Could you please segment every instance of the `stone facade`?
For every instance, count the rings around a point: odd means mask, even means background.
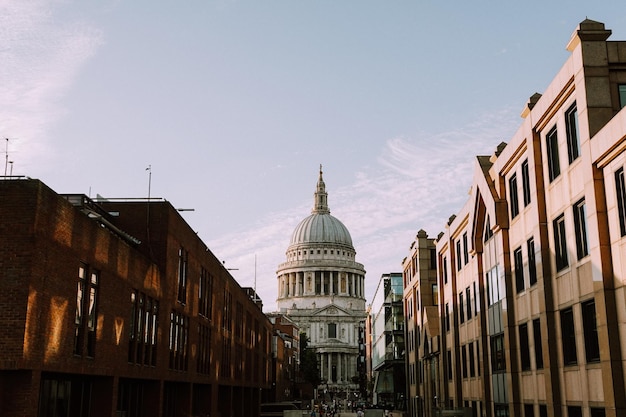
[[[319,389],[342,396],[357,389],[358,366],[360,332],[366,316],[365,305],[365,271],[363,265],[355,261],[356,252],[347,228],[337,219],[330,215],[322,172],[320,168],[312,214],[300,222],[294,231],[286,255],[287,261],[279,265],[277,272],[278,290],[277,304],[280,310],[296,323],[309,339],[309,346],[316,349],[322,384]]]

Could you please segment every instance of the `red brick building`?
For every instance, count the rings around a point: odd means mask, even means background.
[[[81,416],[151,417],[198,416],[257,416],[259,403],[265,400],[271,387],[271,323],[170,203],[162,200],[94,201],[83,195],[58,195],[37,179],[0,179],[0,415],[4,417],[21,416],[56,417]]]

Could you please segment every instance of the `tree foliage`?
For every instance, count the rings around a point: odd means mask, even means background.
[[[317,356],[314,348],[308,347],[309,340],[306,333],[300,333],[300,370],[302,378],[313,385],[313,387],[317,387],[320,383],[320,378],[317,361]]]

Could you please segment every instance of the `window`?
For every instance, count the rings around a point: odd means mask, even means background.
[[[180,248],[178,254],[178,274],[177,278],[178,284],[178,289],[177,300],[182,304],[186,304],[186,300],[187,280],[187,272],[188,252],[182,248]]]
[[[447,350],[447,368],[448,380],[452,380],[453,376],[453,370],[452,355],[451,350]]]
[[[85,348],[84,344],[86,339],[86,356],[91,358],[95,357],[96,331],[98,298],[99,276],[99,271],[93,269],[89,272],[88,266],[82,263],[79,267],[76,300],[74,346],[73,354],[82,355]]]
[[[579,406],[568,406],[567,409],[567,416],[570,417],[582,417],[582,408]]]
[[[224,291],[224,310],[222,316],[222,327],[224,330],[231,331],[232,329],[232,295],[229,291]]]
[[[516,290],[518,294],[523,291],[525,287],[524,281],[523,266],[522,250],[520,246],[519,248],[515,249],[514,254],[514,264],[515,270]]]
[[[549,181],[551,182],[560,175],[560,169],[559,156],[558,143],[557,130],[555,126],[546,136],[546,144],[548,167],[548,171]]]
[[[443,272],[444,284],[447,284],[448,282],[448,278],[447,263],[447,259],[445,256],[443,259]]]
[[[158,326],[158,312],[159,310],[158,301],[137,290],[133,290],[130,297],[131,303],[131,313],[129,323],[130,336],[129,339],[128,362],[139,365],[152,366],[156,365],[157,342]]]
[[[491,357],[492,373],[506,372],[506,362],[504,346],[504,333],[490,337],[491,351]]]
[[[471,294],[470,287],[467,287],[466,290],[466,297],[465,299],[466,303],[467,319],[469,320],[472,316],[472,311]]]
[[[540,319],[538,318],[533,320],[533,334],[535,350],[535,359],[536,369],[543,369],[543,361],[542,340],[541,332]]]
[[[565,224],[564,215],[559,215],[553,222],[554,241],[556,260],[556,268],[558,272],[568,266],[567,247],[566,243]]]
[[[479,311],[478,306],[478,299],[479,295],[477,292],[476,283],[475,281],[471,284],[473,285],[474,301],[474,309],[475,315],[477,315]]]
[[[169,368],[174,370],[185,371],[187,370],[188,362],[188,344],[189,318],[182,314],[172,310],[170,317],[169,351],[170,352],[169,363]]]
[[[438,288],[437,284],[432,284],[431,287],[432,294],[433,300],[433,305],[435,306],[439,305],[438,302],[439,302],[438,293]]]
[[[87,271],[87,265],[83,264],[79,265],[76,300],[75,323],[74,346],[73,353],[76,355],[82,355],[84,346],[84,335],[85,331],[84,324],[84,318],[85,298]]]
[[[605,409],[603,408],[597,408],[593,407],[591,408],[590,409],[590,416],[593,417],[604,417],[606,416]]]
[[[199,285],[199,315],[211,320],[212,314],[212,299],[213,281],[213,277],[205,268],[201,268],[201,271]]]
[[[494,406],[495,417],[509,417],[509,405],[507,404],[501,404],[496,403]]]
[[[600,361],[600,350],[597,330],[596,315],[595,302],[593,299],[581,304],[585,350],[586,359],[587,363]]]
[[[535,254],[534,239],[530,238],[527,242],[528,261],[529,277],[529,285],[531,286],[537,283],[537,276],[536,263]]]
[[[232,373],[232,359],[231,361],[233,348],[231,345],[231,340],[226,337],[222,339],[222,347],[220,368],[219,375],[222,378],[227,379],[231,377]]]
[[[477,340],[475,341],[476,349],[475,347],[476,352],[476,356],[477,360],[476,365],[477,363],[477,375],[480,376],[481,374],[480,358],[480,354],[479,341]]]
[[[626,84],[622,84],[618,86],[620,108],[622,108],[626,106]]]
[[[519,333],[520,360],[522,370],[530,370],[531,366],[530,361],[529,338],[528,337],[528,327],[526,323],[518,326]]]
[[[525,208],[530,203],[532,198],[531,195],[530,183],[529,170],[528,160],[525,160],[521,166],[522,178],[523,200]]]
[[[458,298],[459,296],[459,315],[461,325],[465,320],[465,314],[463,298],[463,292],[460,292]]]
[[[211,338],[211,334],[209,326],[199,325],[198,328],[198,347],[197,370],[198,373],[207,375],[210,374],[211,369],[210,364]]]
[[[449,305],[447,302],[445,305],[445,326],[446,332],[449,332],[450,330],[450,322],[449,309]]]
[[[498,267],[497,265],[490,270],[485,274],[487,297],[488,305],[490,306],[501,300],[505,295],[505,287],[503,277],[500,277]]]
[[[98,401],[94,399],[97,382],[93,381],[89,378],[74,378],[69,375],[46,375],[44,372],[41,377],[39,403],[40,417],[86,416],[95,415],[94,410],[97,406]]]
[[[456,248],[457,266],[457,270],[461,270],[462,266],[461,251],[461,242],[459,239],[456,243]]]
[[[588,247],[587,239],[586,220],[586,215],[585,200],[583,199],[576,203],[573,207],[574,219],[575,234],[577,253],[577,259],[579,260],[585,257],[589,254]]]
[[[576,342],[575,333],[573,311],[571,307],[560,311],[561,329],[561,337],[564,365],[572,365],[577,364]]]
[[[435,270],[437,269],[437,258],[436,249],[430,249],[429,254],[430,252],[430,258],[429,256],[430,262],[430,269]]]
[[[547,406],[543,404],[539,405],[539,416],[542,417],[548,417],[547,408]]]
[[[92,269],[89,275],[90,277],[88,284],[88,289],[89,297],[87,301],[88,304],[87,309],[87,351],[86,356],[93,358],[95,355],[96,332],[97,314],[97,306],[99,278],[99,271],[94,270]]]
[[[487,242],[493,235],[493,230],[491,229],[489,216],[487,216],[487,218],[485,222],[484,239],[484,242]]]
[[[466,231],[463,235],[463,247],[464,263],[465,265],[468,264],[469,260],[468,247],[468,242],[467,233]]]
[[[468,348],[469,364],[469,369],[470,377],[475,377],[475,366],[474,347],[474,343],[467,344]]]
[[[616,194],[618,208],[618,212],[620,225],[620,232],[622,237],[626,235],[626,184],[624,176],[624,169],[620,168],[615,172]]]
[[[328,326],[328,338],[337,338],[337,327],[336,323],[329,323]]]
[[[534,417],[534,405],[532,404],[524,404],[524,417]]]
[[[579,133],[578,118],[576,105],[575,103],[565,112],[566,130],[567,141],[568,151],[568,159],[570,164],[576,159],[580,156],[580,144]]]
[[[509,195],[510,211],[511,219],[515,218],[519,213],[519,205],[517,185],[517,178],[515,173],[509,178]]]

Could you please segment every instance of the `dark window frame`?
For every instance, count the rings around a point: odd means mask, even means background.
[[[504,343],[504,333],[500,333],[490,337],[491,357],[492,373],[501,373],[506,372],[506,359]]]
[[[523,266],[523,257],[522,250],[521,246],[514,250],[513,257],[514,255],[514,268],[516,287],[516,292],[519,293],[525,290],[525,286]]]
[[[463,324],[465,322],[465,318],[464,301],[464,295],[462,291],[461,291],[458,296],[459,304],[459,308],[458,306],[459,312],[459,318],[460,324]]]
[[[528,267],[529,271],[529,285],[532,286],[537,283],[537,273],[536,258],[535,253],[534,238],[532,237],[527,240]]]
[[[509,200],[510,214],[512,220],[519,214],[519,200],[517,184],[517,176],[514,172],[509,179]]]
[[[569,307],[560,311],[561,334],[561,338],[563,358],[563,362],[564,366],[576,365],[578,363],[576,343],[576,339],[574,317],[573,308]]]
[[[553,220],[553,226],[554,242],[556,265],[556,270],[560,271],[568,267],[569,265],[567,250],[567,241],[565,223],[565,219],[564,214],[562,214]]]
[[[177,283],[177,301],[182,304],[185,305],[187,301],[187,287],[188,265],[188,252],[182,247],[180,247],[178,253],[178,260]]]
[[[522,180],[523,199],[524,207],[528,206],[531,203],[532,199],[529,170],[528,160],[527,159],[522,162],[521,166]]]
[[[528,327],[528,323],[523,323],[518,326],[519,341],[520,359],[520,364],[522,371],[527,371],[531,369],[530,350],[529,346]]]
[[[540,319],[538,318],[532,321],[533,325],[533,333],[535,357],[535,365],[536,369],[543,369],[544,365],[543,360],[543,339],[541,333],[541,326]]]
[[[565,116],[566,132],[568,152],[568,160],[571,165],[580,155],[580,136],[576,103],[575,103],[565,111]]]
[[[622,237],[626,236],[626,181],[624,173],[624,168],[622,167],[615,171],[615,177],[616,195],[620,228],[620,236]]]
[[[586,209],[585,200],[584,198],[573,204],[574,225],[577,255],[577,259],[580,260],[589,255],[588,241],[586,221]]]
[[[581,303],[581,308],[583,327],[583,331],[585,350],[586,363],[594,363],[600,361],[600,351],[597,327],[595,300],[593,299]]]
[[[559,159],[558,138],[557,129],[555,125],[546,135],[545,139],[548,167],[548,177],[550,182],[553,182],[560,174],[560,163]]]

